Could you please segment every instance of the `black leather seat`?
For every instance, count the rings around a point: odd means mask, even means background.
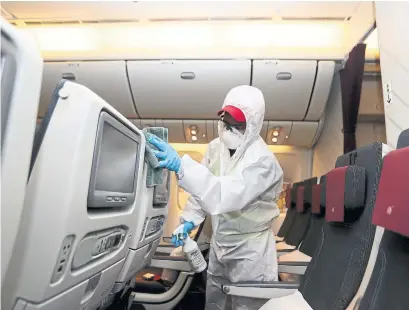
[[[144,269],[136,275],[135,283],[132,290],[139,293],[160,294],[166,292],[172,285],[172,283],[168,283],[160,278],[159,275],[161,275],[163,270],[156,268],[148,268],[150,267]],[[170,256],[167,254],[160,253],[160,247],[158,247],[157,251],[154,258],[158,259],[162,258],[166,260],[180,260],[184,261],[187,259],[183,256]],[[197,242],[203,229],[206,219],[201,224],[198,229],[195,236],[194,236],[193,240]],[[155,275],[155,279],[151,280],[147,280],[142,276],[147,273],[151,273]],[[207,269],[202,273],[206,275]],[[206,277],[203,277],[204,281],[206,280]]]
[[[375,233],[375,227],[371,222],[374,203],[379,181],[382,156],[382,145],[378,142],[343,155],[338,158],[335,169],[326,174],[326,220],[323,226],[320,242],[316,248],[299,289],[303,297],[314,310],[341,309],[346,309],[356,295],[365,272],[372,249]]]
[[[386,229],[385,230],[379,248],[378,254],[374,269],[367,288],[358,309],[365,310],[369,309],[374,310],[389,309],[391,310],[408,309],[409,297],[408,291],[409,283],[409,129],[401,134],[398,143],[398,149],[389,153],[385,156],[378,190],[373,218],[373,223]]]
[[[310,212],[312,200],[312,189],[313,185],[317,184],[317,178],[316,177],[305,180],[297,189],[296,210],[297,214],[294,219],[291,229],[288,233],[285,239],[286,243],[297,248],[303,240],[308,230],[310,222],[311,216],[311,212]]]
[[[297,213],[295,208],[296,204],[296,188],[300,185],[302,185],[302,182],[298,182],[293,184],[292,188],[288,188],[287,190],[286,201],[286,205],[287,211],[286,216],[277,234],[278,237],[285,239],[292,227],[295,217],[296,219]]]
[[[313,184],[312,191],[311,218],[309,227],[304,239],[300,247],[299,251],[311,257],[312,257],[319,242],[321,235],[322,230],[325,220],[325,201],[326,197],[325,193],[326,187],[326,177],[325,175],[320,178],[320,184]]]

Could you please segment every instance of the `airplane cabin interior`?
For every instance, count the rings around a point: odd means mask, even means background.
[[[194,196],[178,186],[180,175],[152,165],[152,145],[147,137],[153,133],[172,146],[180,156],[188,156],[198,163],[205,163],[209,144],[219,137],[219,111],[228,92],[236,86],[249,85],[258,88],[264,96],[265,110],[260,136],[284,173],[278,196],[272,199],[280,212],[268,229],[275,238],[278,281],[229,281],[217,288],[230,302],[239,297],[262,301],[260,310],[332,310],[407,309],[409,280],[409,97],[409,42],[407,38],[409,2],[359,1],[1,1],[1,310],[163,310],[218,309],[206,300],[207,270],[197,273],[181,247],[175,247],[172,240],[184,209]],[[208,264],[214,241],[212,215],[203,220],[189,235]],[[231,310],[257,309],[230,305]]]

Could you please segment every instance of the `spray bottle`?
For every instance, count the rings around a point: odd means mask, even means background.
[[[184,241],[183,250],[185,256],[196,273],[200,273],[206,269],[207,265],[207,264],[196,242],[193,240],[188,236],[187,237]]]

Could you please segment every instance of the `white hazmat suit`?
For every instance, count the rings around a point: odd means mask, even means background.
[[[277,281],[277,259],[274,235],[271,228],[274,220],[279,214],[277,203],[282,188],[283,172],[276,158],[259,135],[262,127],[265,109],[264,97],[259,89],[249,86],[240,86],[230,90],[222,107],[230,105],[238,108],[244,113],[246,120],[246,128],[242,142],[232,156],[220,137],[211,142],[201,165],[186,155],[182,158],[179,185],[191,195],[182,215],[182,221],[190,221],[199,226],[207,214],[211,216],[213,232],[209,261],[206,294],[206,310],[238,309],[258,309],[267,301],[241,297],[231,297],[223,293],[221,288],[223,284],[245,281]],[[223,126],[219,122],[219,137]]]

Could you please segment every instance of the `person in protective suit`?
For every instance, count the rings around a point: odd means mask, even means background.
[[[182,157],[167,143],[154,136],[147,140],[157,147],[156,155],[160,162],[160,166],[176,172],[179,186],[191,195],[181,217],[183,232],[187,234],[204,221],[207,214],[211,216],[213,232],[209,259],[206,295],[206,310],[237,309],[258,309],[267,301],[244,297],[228,296],[222,292],[221,286],[225,284],[246,281],[278,281],[276,244],[271,224],[280,213],[277,203],[283,184],[283,172],[276,158],[260,136],[265,110],[264,96],[260,90],[251,86],[239,86],[234,88],[227,94],[222,108],[219,112],[220,120],[218,126],[219,137],[211,142],[201,165],[187,155]],[[172,240],[177,247],[184,244],[175,234]]]

